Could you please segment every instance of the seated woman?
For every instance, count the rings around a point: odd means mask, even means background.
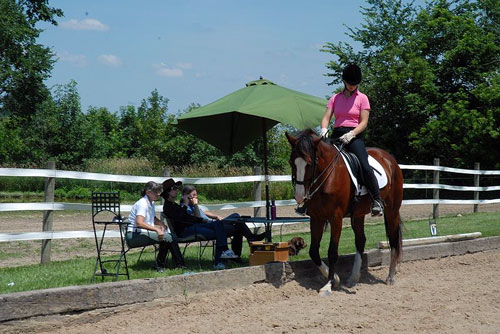
[[[178,193],[178,189],[182,184],[180,181],[176,182],[170,178],[163,182],[163,191],[161,195],[165,200],[163,210],[165,216],[171,219],[174,226],[174,230],[178,237],[186,237],[194,235],[200,235],[204,237],[208,240],[216,240],[215,262],[214,269],[225,269],[225,265],[221,261],[221,259],[229,259],[238,258],[233,251],[228,249],[227,242],[227,236],[223,226],[222,222],[218,221],[214,222],[206,220],[202,218],[193,216],[187,213],[186,209],[175,203]]]
[[[131,248],[140,247],[156,244],[160,244],[155,266],[159,272],[163,272],[166,265],[166,255],[170,249],[176,267],[180,267],[185,268],[184,261],[178,245],[172,238],[163,222],[156,217],[155,212],[155,206],[154,201],[158,199],[163,187],[156,182],[150,181],[145,186],[141,194],[142,198],[133,205],[128,218],[129,223],[125,237],[127,243]]]
[[[242,251],[243,236],[249,241],[262,241],[265,237],[265,233],[257,235],[251,232],[251,231],[245,223],[225,220],[227,218],[237,218],[241,215],[234,213],[225,218],[223,218],[209,211],[202,210],[198,205],[198,198],[197,189],[192,185],[185,185],[182,190],[181,207],[186,207],[187,212],[193,216],[200,217],[206,221],[211,220],[218,221],[222,221],[226,234],[233,237],[232,242],[232,251],[240,258]]]

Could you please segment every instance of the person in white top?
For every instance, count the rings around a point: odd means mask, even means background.
[[[137,201],[133,206],[128,217],[129,222],[125,238],[128,245],[133,248],[146,246],[154,244],[159,244],[159,249],[156,261],[156,267],[158,271],[162,272],[166,266],[166,255],[170,249],[173,259],[177,267],[185,267],[184,261],[178,245],[173,239],[166,225],[156,217],[154,200],[157,200],[162,192],[162,185],[152,181],[146,184],[142,193],[142,198]]]

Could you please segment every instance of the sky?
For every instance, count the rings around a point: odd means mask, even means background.
[[[162,0],[140,1],[118,0],[89,0],[83,1],[51,0],[49,5],[63,10],[64,16],[57,19],[58,27],[43,23],[38,26],[43,29],[38,42],[51,48],[57,56],[51,78],[46,81],[48,87],[76,80],[83,112],[90,106],[105,107],[111,112],[118,112],[121,106],[132,105],[137,107],[156,88],[160,95],[169,99],[169,113],[185,110],[193,102],[203,106],[245,86],[247,82],[263,77],[285,87],[320,97],[329,96],[334,89],[328,82],[326,63],[334,59],[333,55],[319,50],[328,42],[337,43],[341,41],[350,43],[355,49],[360,48],[346,35],[347,27],[356,28],[362,24],[361,6],[366,7],[366,2],[361,0],[341,1],[322,0],[300,1],[256,0],[252,1],[208,0],[203,1],[187,0]]]

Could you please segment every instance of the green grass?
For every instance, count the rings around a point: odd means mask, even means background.
[[[67,261],[53,262],[46,265],[33,265],[9,268],[0,268],[0,293],[6,293],[48,288],[90,284],[96,258],[77,258]],[[444,235],[477,232],[481,232],[483,237],[500,235],[500,212],[494,213],[485,213],[467,214],[461,217],[445,217],[437,220],[437,227],[438,235]],[[170,269],[162,273],[158,273],[152,269],[154,254],[149,246],[138,263],[139,251],[130,252],[127,257],[131,279],[159,277],[182,274],[180,269]],[[186,253],[186,263],[190,271],[197,272],[211,270],[211,248],[206,249],[200,269],[196,256],[198,250],[197,247],[189,247]],[[430,236],[428,220],[417,220],[404,223],[403,234],[403,239],[426,237]],[[386,240],[383,222],[365,226],[365,232],[367,239],[366,250],[375,248],[378,242]],[[339,254],[347,254],[355,251],[354,242],[354,236],[351,228],[344,228],[341,236]],[[324,233],[321,245],[321,256],[326,258],[329,240],[329,233]],[[290,260],[296,261],[309,259],[308,248]],[[248,263],[249,250],[247,245],[244,246],[242,257],[244,262]],[[302,236],[310,245],[310,238],[309,233],[296,233],[292,236]],[[243,266],[242,264],[228,263],[228,268]],[[292,235],[283,235],[282,240],[289,240]],[[275,235],[274,241],[279,241],[280,237]],[[99,276],[95,282],[101,282]],[[112,281],[109,277],[104,281]]]

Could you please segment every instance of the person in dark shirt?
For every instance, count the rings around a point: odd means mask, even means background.
[[[186,237],[194,235],[202,236],[208,240],[216,240],[215,262],[214,269],[225,269],[225,266],[220,259],[235,259],[240,258],[233,251],[228,249],[227,242],[227,235],[221,221],[214,222],[205,220],[199,217],[192,216],[183,208],[175,202],[177,197],[179,187],[183,184],[180,181],[176,182],[170,178],[163,182],[163,191],[161,195],[165,200],[163,208],[164,215],[172,221],[176,235],[180,237]]]

